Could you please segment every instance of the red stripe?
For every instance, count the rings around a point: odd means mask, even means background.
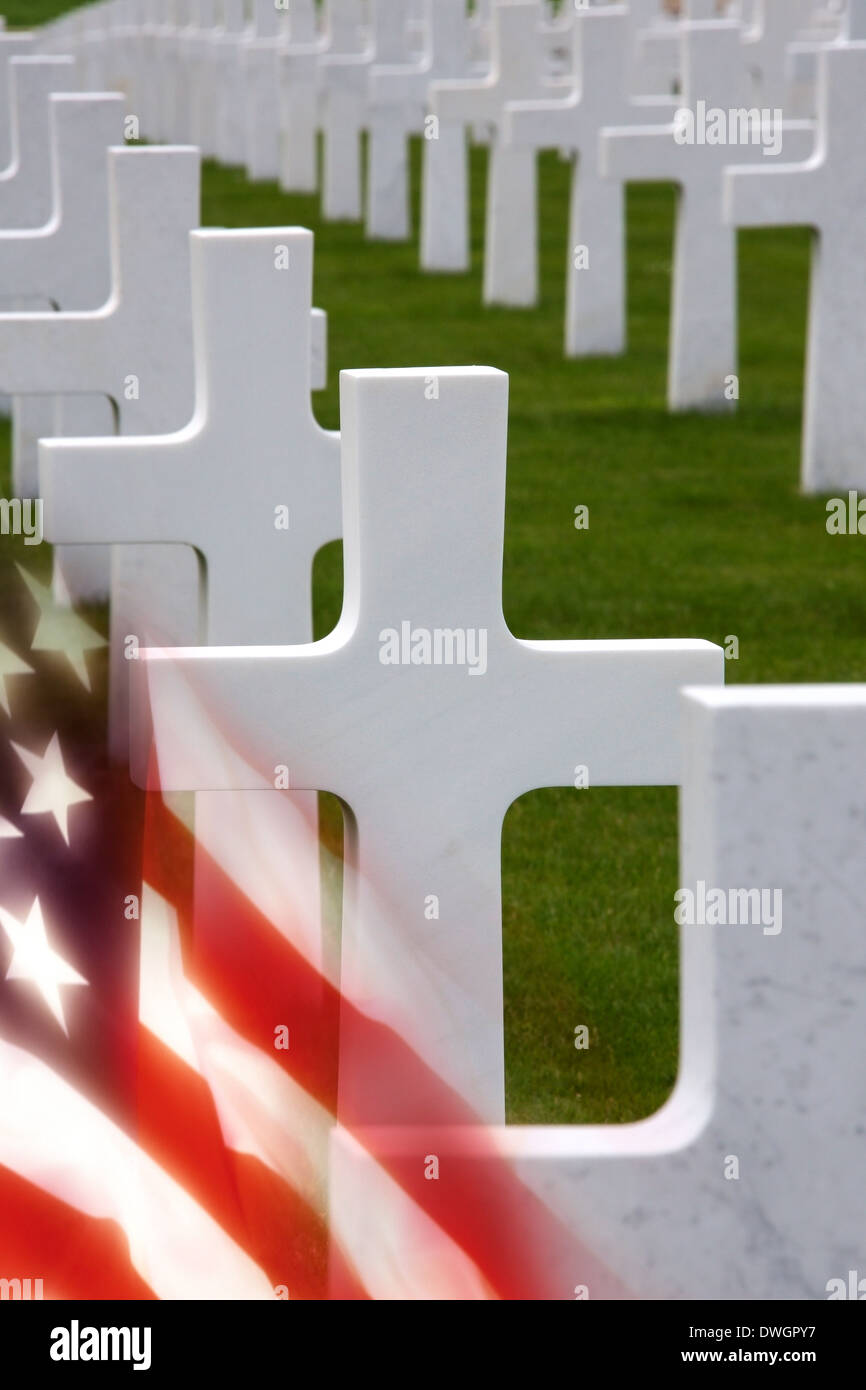
[[[276,1061],[310,1094],[333,1114],[336,1110],[337,1042],[340,999],[338,992],[277,931],[171,813],[158,795],[148,796],[143,877],[177,909],[185,972],[230,1026]],[[196,895],[194,912],[188,900],[179,902],[173,885],[178,866],[187,866],[194,851],[196,858]],[[290,1049],[274,1049],[275,1027],[284,1024],[289,1027]]]
[[[226,1148],[213,1098],[205,1079],[184,1063],[144,1027],[139,1036],[137,1083],[138,1143],[202,1206],[234,1241],[266,1272],[273,1285],[287,1285],[292,1299],[320,1299],[326,1296],[327,1230],[322,1220],[290,1185],[257,1159]]]
[[[178,914],[187,973],[237,1031],[262,1048],[270,1045],[276,1023],[290,1025],[292,1048],[273,1054],[282,1066],[329,1108],[334,1109],[337,1016],[341,1034],[340,1054],[353,1073],[352,1112],[341,1102],[340,1119],[406,1191],[470,1257],[499,1296],[511,1299],[572,1298],[574,1284],[588,1284],[593,1297],[621,1297],[625,1294],[599,1262],[518,1179],[481,1129],[473,1127],[471,1152],[466,1152],[466,1129],[457,1153],[448,1127],[473,1125],[474,1118],[464,1103],[391,1029],[368,1018],[346,1000],[280,935],[200,846],[195,847],[204,891],[196,906],[195,924],[183,911]],[[159,795],[150,795],[145,838],[145,878],[169,899],[174,896],[165,865],[193,852],[192,837],[168,811]],[[411,1121],[422,1127],[426,1138],[416,1154],[395,1152],[393,1131],[369,1129],[370,1119],[399,1092]],[[424,1153],[438,1154],[442,1173],[438,1182],[424,1179]]]
[[[42,1279],[44,1299],[149,1300],[156,1298],[151,1288],[144,1283],[130,1262],[128,1241],[120,1226],[115,1221],[90,1217],[4,1167],[0,1166],[0,1278]]]

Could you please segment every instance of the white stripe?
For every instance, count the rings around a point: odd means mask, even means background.
[[[331,1222],[344,1256],[370,1297],[377,1300],[488,1300],[497,1297],[472,1260],[390,1176],[352,1135],[338,1124],[331,1133]]]
[[[140,1022],[206,1080],[212,1093],[226,1146],[257,1158],[290,1184],[320,1215],[325,1216],[328,1134],[333,1122],[329,1112],[287,1074],[277,1061],[236,1033],[184,975],[176,911],[151,885],[143,884],[141,914]],[[287,1022],[291,1047],[291,1009],[287,1007]]]
[[[112,1219],[121,1226],[129,1242],[131,1263],[148,1286],[162,1299],[210,1300],[264,1300],[277,1297],[265,1274],[172,1177],[137,1147],[133,1140],[78,1091],[32,1054],[0,1039],[0,1163],[91,1217]]]

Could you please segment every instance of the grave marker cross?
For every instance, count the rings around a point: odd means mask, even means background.
[[[428,109],[428,92],[431,81],[466,76],[467,68],[468,32],[465,0],[426,0],[426,39],[424,52],[409,62],[378,57],[370,73],[369,94],[370,115],[369,172],[367,195],[367,231],[369,236],[401,241],[409,237],[408,135],[423,133]],[[430,215],[427,185],[422,192],[424,216]],[[460,175],[458,167],[455,186],[459,187]],[[450,210],[446,192],[445,215]]]
[[[536,161],[532,151],[505,144],[500,127],[506,102],[541,97],[545,94],[541,56],[541,12],[535,0],[501,0],[494,10],[490,73],[483,80],[459,79],[436,82],[430,86],[431,111],[440,119],[442,127],[466,127],[482,121],[493,128],[488,167],[484,267],[484,302],[523,306],[534,305],[538,293],[535,248],[536,222]],[[457,199],[466,196],[466,182],[451,192],[455,229],[463,229],[463,244],[459,247],[456,237],[449,247],[449,264],[430,243],[422,244],[422,265],[429,269],[465,269],[468,265],[468,224],[466,204],[459,205]],[[439,141],[425,141],[424,159],[437,160]],[[447,141],[442,153],[450,153]]]
[[[340,536],[339,434],[321,429],[313,415],[310,397],[311,356],[312,234],[303,229],[254,229],[238,231],[202,230],[191,232],[193,339],[197,381],[195,407],[190,424],[173,434],[86,440],[45,440],[39,449],[46,536],[52,541],[135,544],[188,544],[205,558],[205,640],[213,644],[300,640],[311,633],[313,559],[319,547]]]
[[[318,185],[318,120],[320,61],[328,43],[328,34],[319,31],[317,10],[310,0],[305,0],[304,4],[291,10],[289,41],[276,55],[279,110],[279,182],[284,191],[314,192]]]
[[[567,356],[623,352],[625,346],[626,322],[624,191],[622,181],[601,177],[598,146],[600,129],[674,116],[674,100],[665,97],[631,98],[627,95],[631,56],[629,11],[624,4],[578,13],[572,32],[573,60],[572,84],[564,98],[509,103],[505,110],[504,135],[516,146],[536,152],[548,148],[567,150],[577,154],[572,174],[568,240],[565,346]],[[586,248],[588,260],[584,261],[579,248]]]
[[[522,641],[507,630],[501,605],[508,383],[505,374],[486,368],[344,372],[342,377],[343,515],[346,583],[343,614],[336,629],[323,641],[303,646],[144,651],[133,672],[134,728],[148,722],[142,703],[149,692],[156,726],[169,706],[173,746],[157,746],[163,790],[236,786],[223,761],[202,767],[200,720],[179,730],[174,697],[178,681],[188,681],[208,708],[226,712],[233,734],[241,721],[249,788],[272,787],[276,767],[288,766],[291,787],[329,790],[345,800],[357,824],[350,825],[341,990],[355,1007],[391,1027],[489,1123],[504,1118],[500,878],[502,817],[512,801],[535,787],[574,785],[575,766],[585,764],[595,785],[676,783],[679,775],[677,691],[686,682],[718,683],[722,673],[722,651],[705,641]],[[379,1095],[370,1094],[370,1064],[350,1016],[341,1025],[340,1113],[372,1123],[407,1121],[417,1100],[384,1083]]]
[[[17,290],[28,302],[15,302],[14,309],[53,307],[67,311],[93,308],[108,299],[111,281],[108,199],[108,146],[122,141],[124,100],[120,93],[63,93],[50,96],[57,185],[57,205],[52,216],[43,226],[27,231],[0,231],[0,292],[3,298]],[[63,431],[65,425],[87,423],[87,433],[99,433],[101,425],[113,428],[108,399],[75,398],[61,403],[57,397],[20,396],[13,398],[13,477],[16,496],[38,497],[37,439]],[[90,549],[57,556],[64,579],[73,597],[103,601],[108,595],[110,566],[108,552]]]
[[[0,315],[0,389],[12,394],[107,395],[115,402],[120,433],[146,434],[181,428],[188,419],[193,394],[188,231],[199,222],[199,152],[193,148],[110,149],[109,184],[112,227],[112,291],[104,305],[91,311]],[[175,547],[158,552],[129,548],[112,552],[110,745],[113,756],[124,761],[128,755],[127,721],[128,703],[123,637],[136,630],[132,616],[140,608],[162,610],[160,596],[171,595],[175,613],[188,601],[190,630],[196,631],[197,566],[193,552]]]
[[[0,227],[7,229],[32,229],[48,222],[54,211],[55,188],[53,179],[52,132],[50,98],[53,92],[76,90],[79,85],[74,58],[65,56],[22,56],[13,58],[9,64],[12,99],[14,142],[12,161],[0,174]]]
[[[726,209],[733,226],[806,224],[816,232],[813,255],[803,439],[802,484],[808,493],[838,488],[866,488],[866,287],[862,263],[866,232],[866,167],[862,158],[864,85],[866,81],[866,40],[828,47],[819,52],[819,138],[814,155],[807,162],[754,169],[731,169],[726,176]],[[850,23],[863,20],[862,31],[866,39],[866,5],[851,12]]]
[[[671,180],[679,185],[674,255],[668,387],[668,403],[671,410],[732,408],[736,399],[734,385],[737,369],[736,297],[736,237],[723,218],[723,171],[727,165],[758,160],[766,164],[763,143],[729,145],[728,114],[731,110],[748,110],[746,72],[738,21],[721,20],[681,24],[684,101],[672,124],[604,130],[601,137],[602,169],[607,176],[628,180]],[[712,143],[689,139],[688,126],[679,120],[681,112],[699,124],[702,111],[719,112],[726,128],[722,142]],[[804,158],[812,148],[815,127],[809,122],[789,122],[783,126],[784,147]]]
[[[13,160],[12,80],[11,61],[14,57],[32,54],[34,47],[34,35],[29,33],[23,34],[9,34],[0,31],[0,169],[5,169]]]

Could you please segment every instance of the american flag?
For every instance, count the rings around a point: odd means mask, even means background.
[[[523,1185],[463,1105],[391,1029],[361,1015],[339,991],[287,875],[281,837],[306,833],[287,799],[277,792],[230,798],[227,814],[192,820],[188,804],[139,789],[106,757],[106,643],[25,550],[22,564],[4,566],[0,622],[0,695],[6,726],[0,745],[3,773],[0,806],[0,1282],[5,1298],[36,1287],[44,1299],[464,1299],[573,1297],[552,1272],[573,1269],[573,1280],[613,1290],[611,1278]],[[398,1086],[413,1098],[430,1152],[452,1154],[439,1181],[428,1182],[417,1159],[337,1110],[338,1041],[341,1026],[362,1049],[371,1087]],[[329,1164],[336,1124],[349,1164],[341,1164],[341,1201],[334,1203]],[[308,826],[308,862],[318,864],[317,832]]]

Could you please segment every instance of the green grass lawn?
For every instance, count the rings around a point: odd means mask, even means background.
[[[83,5],[87,0],[4,0],[0,12],[5,16],[8,28],[25,28],[34,27],[48,22]]]
[[[506,618],[517,636],[540,638],[704,637],[721,643],[731,633],[739,638],[741,659],[726,666],[729,681],[838,681],[866,679],[864,586],[857,539],[826,536],[823,501],[799,496],[798,477],[809,244],[805,230],[753,233],[741,236],[741,404],[736,416],[668,416],[664,403],[674,190],[640,185],[629,190],[629,352],[619,359],[564,361],[561,348],[569,168],[552,155],[541,160],[541,299],[535,311],[483,310],[480,283],[485,151],[473,151],[473,269],[468,276],[422,276],[415,247],[366,242],[361,226],[322,224],[316,198],[283,196],[270,184],[250,185],[238,170],[205,168],[203,222],[210,226],[303,224],[316,230],[316,300],[330,315],[330,385],[316,400],[321,423],[337,426],[339,368],[484,363],[510,372],[511,396],[504,600]],[[536,792],[510,808],[504,824],[503,871],[508,1114],[511,1121],[621,1122],[651,1114],[671,1090],[677,1066],[677,948],[672,899],[677,883],[676,792],[670,788]],[[335,624],[341,603],[340,547],[323,551],[316,564],[316,625],[320,637]],[[572,513],[579,502],[590,506],[590,530],[575,531]],[[588,1025],[590,1049],[574,1049],[574,1028]],[[334,805],[325,816],[329,838],[336,834]]]

